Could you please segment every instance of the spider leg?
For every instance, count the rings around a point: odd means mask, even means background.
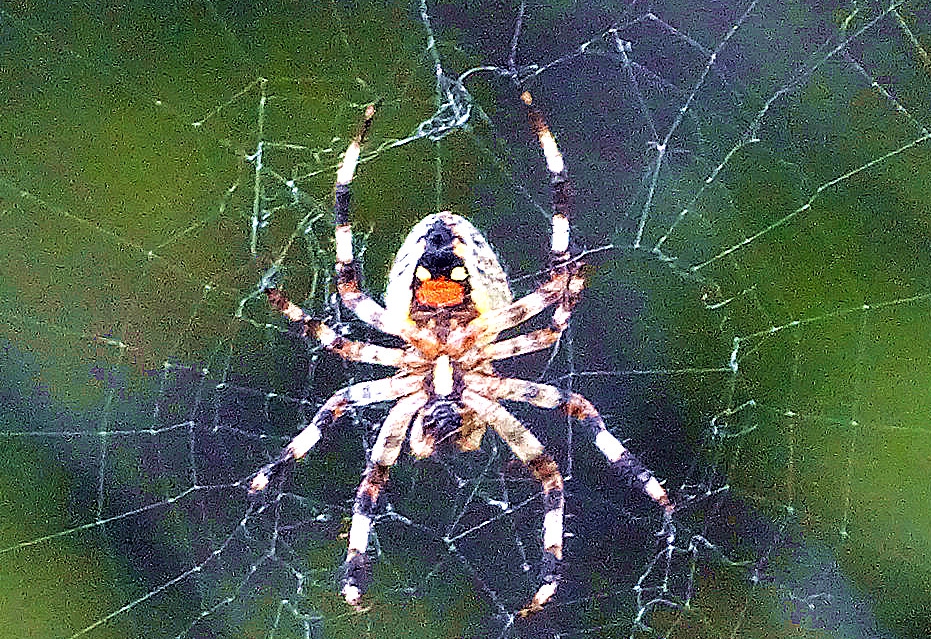
[[[282,466],[303,457],[320,439],[322,430],[327,428],[351,406],[362,406],[375,403],[395,400],[412,394],[422,387],[422,377],[414,375],[399,377],[393,377],[354,384],[337,391],[324,403],[311,420],[282,450],[277,459],[265,465],[252,477],[249,488],[250,495],[260,492],[266,488],[272,477],[280,471]]]
[[[502,331],[516,326],[537,315],[550,306],[560,303],[559,317],[554,313],[552,330],[568,321],[568,313],[577,300],[584,285],[584,279],[579,273],[579,264],[575,264],[554,268],[550,271],[550,278],[535,290],[505,307],[481,315],[469,324],[467,329],[472,342],[479,345],[491,343]],[[502,358],[511,356],[503,354]]]
[[[567,323],[570,311],[577,301],[584,284],[580,271],[581,267],[578,262],[570,262],[569,246],[570,238],[570,215],[572,207],[572,188],[563,158],[541,111],[534,106],[530,92],[525,90],[520,96],[528,109],[528,117],[532,129],[537,136],[549,171],[552,202],[552,229],[549,278],[533,292],[503,308],[486,314],[469,324],[471,339],[478,344],[491,342],[500,332],[518,325],[556,303],[561,304],[554,315],[552,326],[537,333],[537,339],[532,343],[520,337],[493,350],[495,360],[513,356],[507,352],[513,349],[516,354],[538,350],[556,341]]]
[[[566,393],[553,386],[520,379],[506,378],[470,372],[464,376],[464,385],[489,397],[521,402],[548,409],[560,408],[589,428],[597,447],[607,459],[614,470],[638,487],[657,504],[663,507],[667,517],[675,509],[665,490],[652,473],[634,454],[623,446],[606,428],[603,420],[597,410],[588,400],[578,393]]]
[[[553,345],[558,341],[568,325],[572,310],[579,300],[584,281],[581,276],[574,274],[569,277],[567,289],[554,310],[550,326],[487,345],[481,349],[481,358],[488,360],[500,360],[545,349]]]
[[[552,203],[552,224],[551,261],[555,264],[565,263],[569,259],[570,217],[572,206],[572,186],[565,168],[563,157],[541,111],[535,107],[529,91],[523,91],[520,97],[528,109],[528,117],[532,130],[536,134],[550,174],[550,180]]]
[[[362,480],[356,492],[346,558],[340,572],[340,583],[341,593],[348,604],[358,606],[361,596],[366,592],[371,580],[370,562],[366,553],[372,522],[388,479],[389,468],[396,462],[409,425],[413,417],[426,403],[429,397],[426,392],[420,392],[400,399],[390,411],[380,429]]]
[[[293,322],[303,323],[303,336],[314,338],[328,350],[349,361],[377,364],[397,368],[410,364],[412,356],[402,349],[385,347],[378,345],[350,340],[341,336],[323,321],[312,318],[299,307],[288,299],[279,289],[271,288],[265,290],[271,305]]]
[[[544,450],[542,445],[536,437],[500,404],[466,387],[462,394],[462,403],[476,413],[477,418],[492,426],[520,460],[529,467],[543,488],[544,515],[543,522],[543,552],[541,560],[540,585],[532,599],[520,612],[520,616],[529,616],[539,611],[554,596],[559,580],[559,566],[562,559],[563,515],[564,507],[563,480],[556,463]]]
[[[354,176],[364,142],[373,120],[375,112],[375,105],[369,105],[366,109],[363,120],[358,132],[349,145],[338,168],[335,185],[334,207],[337,285],[342,302],[348,308],[361,320],[379,331],[389,334],[403,337],[412,332],[408,327],[396,326],[389,319],[385,309],[362,291],[360,285],[360,266],[355,262],[352,244],[352,233],[350,219],[351,182]]]

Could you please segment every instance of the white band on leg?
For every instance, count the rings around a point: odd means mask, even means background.
[[[557,547],[561,548],[563,537],[563,509],[558,509],[550,510],[545,513],[543,525],[543,547],[545,550]]]
[[[337,262],[345,264],[353,261],[352,234],[351,227],[347,224],[336,226],[335,233],[336,255]]]
[[[569,221],[565,215],[559,214],[554,214],[552,218],[552,240],[551,251],[554,253],[563,253],[567,252],[568,248],[570,232]]]
[[[625,447],[607,430],[602,430],[595,436],[595,442],[597,446],[610,462],[615,462],[619,460],[626,451]]]
[[[360,554],[366,553],[371,525],[371,520],[368,516],[361,514],[354,514],[352,517],[349,535],[348,547],[349,551],[354,551]]]
[[[360,145],[354,140],[347,149],[342,162],[337,171],[336,184],[348,185],[353,179],[361,150]]]

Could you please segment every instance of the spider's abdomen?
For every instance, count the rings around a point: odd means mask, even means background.
[[[415,322],[412,313],[445,309],[463,310],[464,316],[479,316],[491,310],[507,306],[513,299],[505,274],[494,252],[482,235],[467,219],[449,212],[428,215],[413,228],[398,251],[391,269],[385,297],[385,306],[392,319],[400,324]]]

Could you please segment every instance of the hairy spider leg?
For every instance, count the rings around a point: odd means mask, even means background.
[[[541,111],[534,106],[532,97],[529,91],[523,91],[520,96],[528,109],[528,116],[532,130],[536,134],[550,173],[550,180],[552,203],[552,224],[551,259],[554,264],[564,263],[569,260],[570,216],[572,205],[572,186],[565,168],[563,157]]]
[[[377,512],[388,478],[390,468],[397,460],[410,423],[414,416],[426,403],[429,397],[426,392],[421,391],[400,399],[389,412],[379,431],[378,437],[370,453],[370,458],[355,497],[346,558],[340,570],[340,583],[341,593],[348,604],[357,607],[362,596],[367,590],[371,582],[371,563],[366,552],[373,519]]]
[[[562,559],[563,521],[564,504],[563,480],[556,463],[544,450],[538,439],[516,418],[498,403],[467,387],[462,394],[462,403],[476,414],[480,420],[491,426],[508,445],[514,453],[532,472],[543,488],[544,515],[543,520],[543,552],[539,577],[540,585],[530,602],[520,612],[521,616],[528,616],[540,610],[555,594],[560,576],[560,563]]]
[[[315,414],[311,421],[281,451],[278,458],[262,467],[251,479],[249,492],[253,494],[263,491],[267,486],[274,475],[278,473],[283,465],[303,457],[319,440],[323,430],[329,427],[351,406],[362,406],[381,402],[392,401],[414,393],[421,388],[421,378],[415,375],[392,377],[350,385],[334,393]]]
[[[478,373],[469,373],[463,376],[465,384],[489,397],[526,403],[546,409],[561,409],[587,426],[597,447],[607,459],[613,469],[662,507],[667,515],[671,514],[674,508],[665,490],[652,473],[641,461],[608,431],[597,409],[583,396],[577,393],[566,393],[553,386],[520,379],[499,377]]]
[[[548,280],[539,285],[535,290],[505,307],[490,311],[479,316],[467,326],[464,339],[478,346],[487,346],[503,331],[515,327],[540,313],[549,307],[560,302],[566,296],[572,276],[564,269],[553,269]]]
[[[569,277],[564,294],[558,299],[558,303],[554,310],[550,326],[486,345],[481,350],[481,358],[493,361],[504,359],[545,349],[558,342],[563,333],[568,326],[572,310],[579,301],[584,284],[584,279],[576,272],[572,272]]]
[[[572,206],[572,186],[560,151],[541,111],[534,106],[530,91],[523,91],[520,97],[527,107],[530,126],[537,137],[550,175],[552,226],[549,279],[533,292],[504,308],[485,314],[470,325],[469,338],[481,345],[491,343],[500,332],[518,325],[552,305],[558,303],[550,327],[504,341],[486,351],[492,359],[501,359],[546,348],[557,341],[568,324],[571,311],[578,300],[585,281],[580,274],[581,263],[570,261],[570,218]]]
[[[392,321],[384,308],[360,289],[360,266],[354,259],[350,213],[351,192],[350,186],[354,177],[364,143],[373,121],[375,113],[375,105],[369,105],[365,111],[363,120],[358,132],[349,145],[338,168],[335,184],[334,206],[337,286],[342,301],[359,319],[381,332],[416,341],[416,333],[408,326],[400,325]]]
[[[310,317],[298,306],[289,300],[283,292],[275,288],[269,288],[265,291],[271,305],[293,322],[304,324],[302,332],[304,337],[315,339],[328,350],[346,360],[387,366],[397,368],[407,365],[419,363],[420,358],[399,348],[391,348],[378,345],[350,340],[343,337],[324,322]]]

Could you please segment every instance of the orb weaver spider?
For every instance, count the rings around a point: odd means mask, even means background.
[[[270,304],[290,320],[302,324],[302,332],[345,360],[383,365],[398,370],[392,377],[353,384],[334,393],[274,460],[251,476],[250,493],[261,493],[281,467],[303,457],[316,444],[327,427],[353,407],[382,402],[395,402],[381,425],[354,502],[346,557],[341,569],[340,592],[348,604],[357,607],[371,580],[370,561],[366,552],[372,523],[392,465],[396,462],[406,437],[413,456],[426,459],[442,445],[454,445],[461,451],[474,451],[479,447],[487,427],[491,427],[542,485],[543,510],[541,567],[538,590],[520,612],[524,617],[540,610],[554,596],[559,582],[562,557],[564,497],[561,471],[534,434],[500,404],[505,399],[547,409],[560,409],[586,426],[611,467],[671,514],[674,506],[653,474],[608,431],[595,407],[579,393],[567,393],[551,385],[498,375],[492,362],[549,348],[561,338],[584,286],[579,261],[569,258],[571,186],[562,156],[544,118],[526,90],[521,95],[550,173],[552,200],[552,231],[548,279],[531,293],[515,301],[495,253],[477,229],[463,217],[447,211],[428,215],[411,230],[398,252],[389,274],[384,307],[360,290],[359,266],[354,259],[350,218],[350,185],[375,114],[375,105],[367,106],[361,127],[349,145],[337,171],[335,185],[335,237],[337,288],[343,304],[365,323],[382,332],[402,339],[406,346],[394,348],[346,339],[324,322],[310,317],[275,286],[265,289]],[[554,306],[548,327],[496,341],[499,334]]]

